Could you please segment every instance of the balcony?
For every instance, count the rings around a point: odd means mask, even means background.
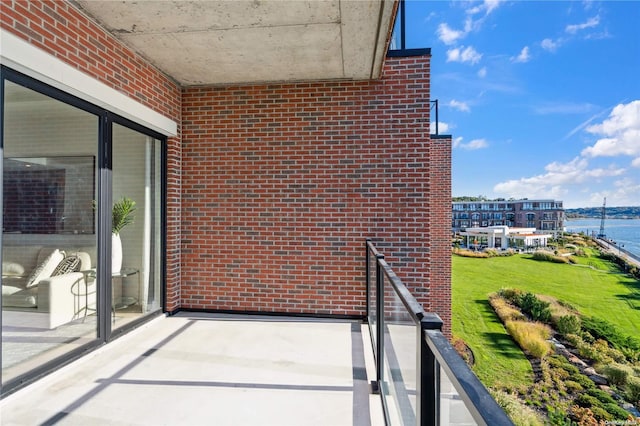
[[[368,321],[312,318],[181,313],[171,317],[160,317],[46,377],[8,396],[0,402],[3,424],[180,424],[287,425],[482,424],[499,425],[511,423],[452,347],[440,330],[442,323],[436,315],[426,314],[387,264],[371,242],[367,243]]]

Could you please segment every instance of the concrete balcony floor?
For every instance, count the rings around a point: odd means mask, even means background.
[[[375,367],[367,326],[356,321],[348,321],[269,317],[180,314],[172,317],[160,317],[0,401],[0,424],[7,425],[58,424],[63,425],[325,425],[384,425],[380,395],[370,394],[369,382],[375,378]]]

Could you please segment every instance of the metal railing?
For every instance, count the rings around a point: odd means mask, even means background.
[[[387,425],[428,425],[473,424],[497,426],[513,424],[455,350],[441,331],[443,322],[438,315],[426,312],[388,265],[370,239],[366,240],[367,315],[376,364],[376,381],[372,383],[374,390],[380,393]]]

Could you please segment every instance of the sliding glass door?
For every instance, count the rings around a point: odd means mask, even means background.
[[[121,207],[129,214],[130,223],[125,224],[121,230],[114,234],[112,248],[114,261],[122,258],[122,262],[112,262],[113,288],[114,323],[117,328],[142,315],[160,308],[161,244],[161,142],[147,135],[114,122],[112,134],[113,143],[112,147],[113,169],[112,187],[115,210]],[[121,250],[122,257],[116,253]]]
[[[105,110],[3,67],[0,82],[1,106],[2,191],[1,216],[3,227],[0,241],[2,261],[1,359],[2,369],[2,393],[55,368],[91,348],[110,340],[113,330],[123,331],[162,309],[163,251],[163,157],[164,137]]]
[[[96,171],[99,119],[96,115],[10,81],[4,81],[3,129],[2,276],[2,380],[3,384],[61,355],[97,338],[96,304],[97,282],[87,276],[97,265],[96,205]]]

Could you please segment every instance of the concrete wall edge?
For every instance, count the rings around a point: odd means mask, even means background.
[[[80,71],[7,31],[0,28],[0,64],[4,65],[15,70],[108,110],[169,137],[177,136],[177,123],[148,107]]]

